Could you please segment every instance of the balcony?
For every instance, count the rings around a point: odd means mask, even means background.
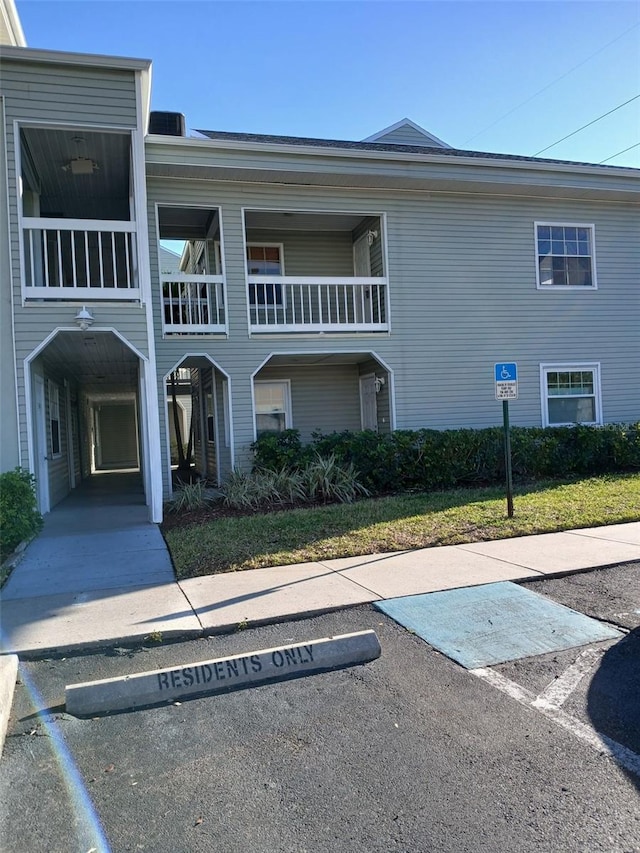
[[[387,278],[379,276],[354,277],[276,276],[254,275],[248,279],[248,293],[251,333],[340,332],[388,332]]]
[[[23,229],[25,296],[26,300],[71,300],[75,301],[108,300],[135,301],[140,299],[137,266],[135,223],[130,221],[23,217]]]
[[[226,332],[226,316],[224,300],[224,275],[187,274],[179,272],[161,275],[163,318],[163,335],[178,334],[213,334]]]

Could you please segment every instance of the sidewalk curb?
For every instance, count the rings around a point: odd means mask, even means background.
[[[8,726],[9,718],[11,710],[14,690],[17,678],[18,668],[18,656],[14,654],[0,656],[0,759],[1,757]]]

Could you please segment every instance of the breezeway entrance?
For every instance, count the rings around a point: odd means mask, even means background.
[[[144,355],[114,329],[67,330],[59,329],[52,333],[25,361],[25,385],[27,394],[29,462],[36,476],[39,508],[42,513],[47,513],[81,483],[99,472],[135,471],[143,487],[143,500],[150,508],[148,515],[157,522],[161,517],[162,497],[161,476],[158,465],[151,465],[154,426],[157,433],[157,413],[148,406],[148,382],[154,383],[154,375],[149,376],[148,362]],[[114,478],[111,483],[125,482]],[[159,453],[159,435],[156,444]]]

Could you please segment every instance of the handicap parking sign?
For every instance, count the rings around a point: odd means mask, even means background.
[[[517,364],[509,362],[499,362],[494,364],[495,386],[495,395],[497,400],[518,399]]]
[[[500,382],[509,381],[513,382],[517,381],[517,364],[515,363],[500,362],[495,364],[495,381]]]

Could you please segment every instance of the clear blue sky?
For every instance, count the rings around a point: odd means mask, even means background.
[[[261,2],[195,0],[75,0],[16,0],[29,47],[140,57],[153,59],[152,109],[185,112],[188,127],[359,140],[407,116],[456,148],[532,155],[640,93],[640,1],[506,0],[495,2],[479,0],[406,1],[348,0]],[[640,97],[540,156],[597,163],[640,141]],[[640,146],[609,161],[610,165],[640,167]]]

